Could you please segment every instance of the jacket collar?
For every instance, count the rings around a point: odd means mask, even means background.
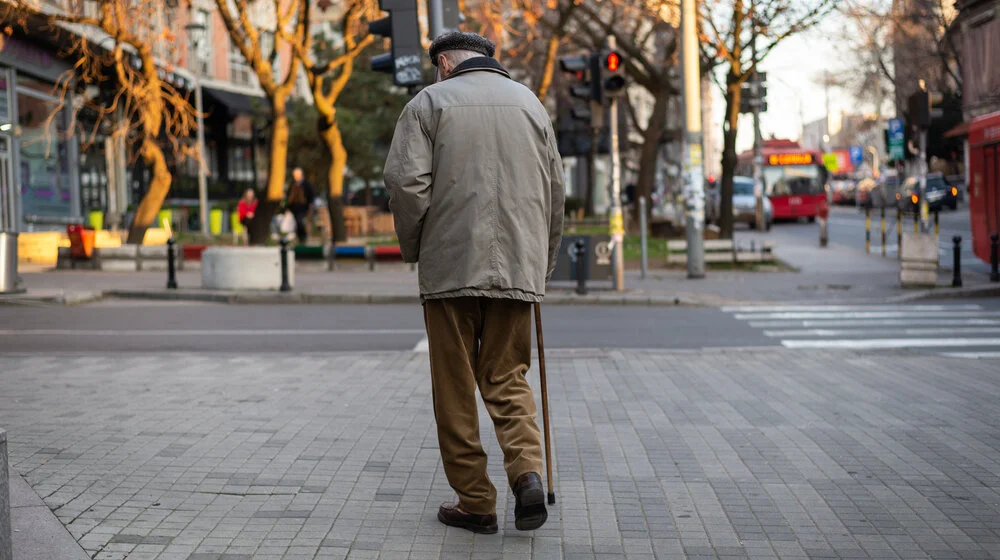
[[[481,56],[469,59],[459,64],[447,79],[463,74],[480,71],[486,71],[500,74],[510,79],[510,74],[498,61],[491,57]]]

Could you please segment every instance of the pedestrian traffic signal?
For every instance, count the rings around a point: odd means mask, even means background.
[[[379,7],[390,15],[369,24],[369,32],[373,35],[385,37],[391,41],[391,51],[372,58],[371,67],[373,71],[389,73],[393,75],[394,84],[398,86],[413,86],[423,83],[422,47],[419,36],[418,5],[416,0],[379,0]]]
[[[943,102],[944,98],[942,93],[930,91],[926,89],[925,84],[921,81],[920,88],[909,97],[908,102],[908,108],[910,124],[915,127],[921,129],[925,129],[929,128],[932,120],[943,116],[943,110],[940,106]]]
[[[599,63],[600,89],[603,95],[598,96],[597,100],[602,101],[604,97],[619,97],[625,93],[625,87],[626,83],[624,73],[624,62],[618,52],[606,49],[599,53]]]

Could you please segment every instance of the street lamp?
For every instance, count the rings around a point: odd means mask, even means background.
[[[199,217],[202,235],[209,236],[207,189],[207,172],[205,164],[205,144],[203,122],[203,108],[202,91],[200,81],[200,69],[198,64],[193,65],[196,114],[196,133],[198,149],[198,179],[199,201]],[[192,46],[189,56],[196,58],[202,49],[202,44],[205,39],[206,26],[191,19],[191,23],[185,26],[189,41]]]

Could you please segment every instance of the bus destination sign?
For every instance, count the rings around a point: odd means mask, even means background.
[[[768,164],[773,166],[788,165],[805,165],[812,164],[814,160],[812,153],[785,153],[783,154],[773,154],[768,157]]]

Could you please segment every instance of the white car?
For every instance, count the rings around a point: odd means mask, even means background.
[[[750,229],[756,229],[756,198],[754,192],[754,182],[752,178],[743,176],[735,176],[734,180],[733,197],[733,223],[746,223]],[[768,197],[764,196],[763,200],[764,208],[765,230],[770,231],[773,220],[773,207]],[[716,215],[720,214],[717,209]]]

